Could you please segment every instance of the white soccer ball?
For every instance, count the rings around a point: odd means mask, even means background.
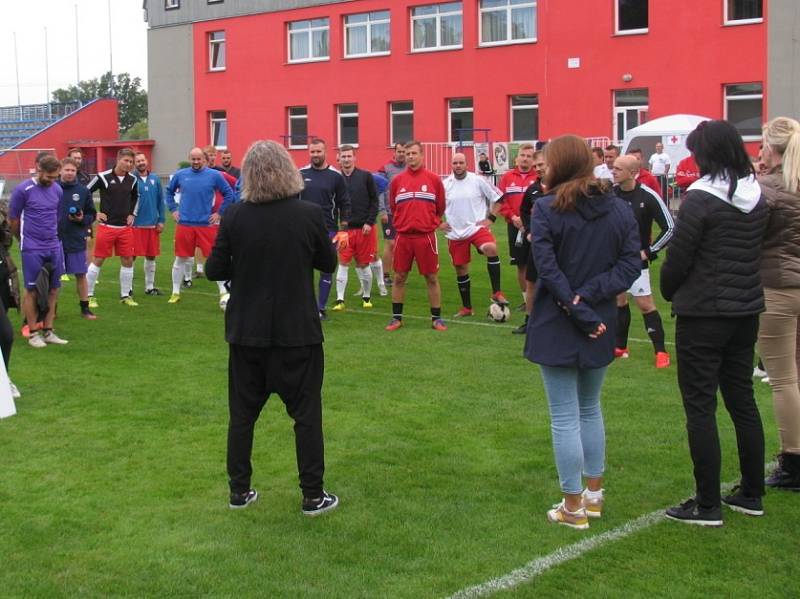
[[[510,308],[506,305],[502,305],[496,302],[492,302],[489,306],[487,316],[490,320],[500,323],[505,322],[510,319],[511,315]]]
[[[230,294],[228,293],[224,293],[220,298],[219,302],[219,306],[222,311],[225,311],[227,307],[228,302],[230,298]]]

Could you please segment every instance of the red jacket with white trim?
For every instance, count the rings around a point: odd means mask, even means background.
[[[676,182],[682,191],[685,191],[691,184],[700,179],[700,175],[699,168],[693,156],[691,155],[678,162],[676,173]]]
[[[508,223],[512,223],[512,216],[520,217],[520,206],[525,192],[530,185],[537,179],[536,172],[532,170],[526,173],[521,172],[517,167],[515,169],[508,171],[502,177],[498,186],[500,190],[504,195],[501,201],[499,212],[503,215]]]
[[[392,177],[390,188],[389,205],[395,230],[401,234],[423,234],[435,231],[441,223],[441,217],[444,213],[446,203],[444,187],[440,177],[434,173],[424,168],[414,170],[408,168]]]

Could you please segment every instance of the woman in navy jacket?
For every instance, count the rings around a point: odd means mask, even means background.
[[[613,360],[616,320],[616,295],[627,289],[640,274],[641,264],[638,228],[631,209],[594,178],[592,154],[582,137],[568,135],[553,140],[546,148],[547,170],[544,183],[551,194],[536,200],[531,221],[534,261],[538,268],[539,282],[526,338],[525,357],[540,365],[551,416],[551,429],[563,500],[546,514],[550,521],[581,529],[588,528],[588,517],[600,517],[602,509],[602,475],[604,470],[605,436],[600,403],[600,393],[606,369]],[[582,475],[586,475],[587,489],[583,490]]]

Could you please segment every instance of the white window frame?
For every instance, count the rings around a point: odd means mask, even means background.
[[[538,10],[538,0],[531,0],[522,4],[513,5],[509,4],[503,7],[497,7],[483,8],[481,5],[481,0],[478,0],[478,24],[479,30],[478,35],[479,47],[488,47],[509,45],[530,43],[534,43],[538,41],[538,31],[539,27]],[[483,42],[482,28],[483,14],[489,12],[499,12],[504,10],[507,14],[506,26],[506,36],[506,40]],[[532,38],[512,39],[512,21],[511,17],[512,9],[520,9],[522,8],[533,8],[534,12],[534,35]]]
[[[209,71],[216,72],[226,70],[227,62],[226,34],[225,30],[219,30],[215,31],[209,31],[207,35],[209,50]],[[220,67],[214,67],[214,53],[215,47],[220,45],[222,46],[223,57],[223,65]],[[212,39],[212,35],[222,33],[222,40],[216,40]]]
[[[441,2],[437,3],[417,6],[412,7],[410,13],[410,47],[412,53],[444,51],[463,49],[464,31],[463,8],[463,2],[459,2],[460,8],[457,10],[451,10],[447,12],[441,12],[437,9],[436,15],[424,15],[414,16],[414,9],[432,6],[439,6],[443,4],[448,4],[451,2]],[[415,21],[423,20],[434,19],[436,24],[436,45],[432,47],[415,48],[414,43],[414,25]],[[458,14],[461,18],[461,43],[454,45],[442,45],[441,40],[441,21],[443,17],[454,16]]]
[[[385,56],[391,54],[391,13],[388,9],[384,11],[373,11],[366,13],[356,13],[344,16],[344,54],[345,58],[358,58],[376,56]],[[351,30],[365,26],[367,35],[367,51],[363,53],[352,54],[348,53],[348,35]],[[372,51],[372,25],[382,25],[384,24],[389,26],[389,34],[388,41],[390,49],[385,51]],[[348,24],[347,21],[348,17],[367,15],[367,21],[363,22]],[[384,12],[388,15],[384,18],[372,19],[372,14]]]
[[[330,30],[330,19],[327,17],[318,17],[288,22],[286,26],[287,50],[287,54],[288,62],[293,64],[302,63],[328,61],[330,60],[331,41]],[[292,59],[292,35],[305,33],[308,37],[308,43],[309,57],[300,59]],[[328,45],[326,56],[316,57],[313,56],[313,34],[318,31],[328,31]],[[301,29],[291,30],[291,25],[295,23],[302,23],[306,22],[309,24],[307,28]],[[316,20],[323,20],[327,21],[325,25],[312,26],[311,23]]]
[[[287,108],[287,118],[288,134],[287,145],[289,149],[304,149],[308,148],[308,106],[291,106]],[[293,144],[292,120],[306,120],[306,142],[302,144]],[[305,109],[305,114],[301,115],[292,115],[292,109]]]
[[[399,100],[390,102],[390,128],[389,135],[390,133],[389,145],[392,146],[399,141],[395,140],[394,127],[394,119],[395,115],[411,115],[411,120],[412,134],[413,136],[414,120],[414,105],[413,100],[402,101],[404,100]],[[395,109],[395,105],[402,103],[411,103],[411,110],[402,110]],[[404,140],[399,140],[403,142],[412,141],[409,139]]]
[[[209,112],[210,138],[210,143],[215,146],[218,150],[222,150],[227,149],[227,140],[229,132],[228,127],[227,111],[223,110],[214,110]],[[224,122],[225,126],[225,139],[226,143],[218,145],[214,142],[216,141],[215,129],[218,124]],[[225,115],[224,117],[214,116],[221,114]]]
[[[620,0],[614,0],[615,10],[615,21],[614,25],[615,31],[615,35],[620,36],[645,34],[649,32],[649,9],[648,12],[648,27],[644,28],[624,30],[620,30]],[[649,5],[649,0],[647,0]]]
[[[728,121],[728,105],[729,101],[761,100],[762,114],[762,123],[764,116],[764,87],[763,82],[753,81],[747,82],[727,83],[723,85],[723,118]],[[728,88],[737,85],[753,85],[756,84],[761,85],[761,94],[738,95],[732,96],[728,96]],[[760,135],[742,135],[742,139],[746,142],[759,141],[763,137]]]
[[[623,89],[612,89],[612,95],[613,112],[612,121],[612,138],[615,138],[619,132],[618,125],[619,115],[622,115],[625,125],[622,137],[616,139],[616,143],[622,142],[627,131],[631,129],[628,125],[628,111],[635,111],[637,118],[637,126],[644,124],[648,119],[650,99],[650,92],[649,88],[634,88],[646,90],[647,94],[647,104],[625,105],[618,105],[616,96],[617,92],[623,92],[627,90]]]
[[[448,129],[448,143],[455,147],[458,143],[458,140],[453,140],[452,117],[453,114],[462,113],[471,113],[473,116],[473,126],[474,124],[474,97],[454,97],[447,99],[447,103],[448,113],[447,117]],[[452,108],[451,101],[470,100],[473,104],[468,108]],[[473,140],[463,140],[461,145],[472,145],[474,142],[474,131],[473,134]]]
[[[358,103],[345,103],[341,104],[337,104],[336,108],[337,118],[337,141],[339,146],[347,144],[356,148],[360,147],[358,142],[344,141],[342,139],[342,118],[350,118],[354,117],[357,119],[356,134],[356,138],[360,140],[360,124]],[[342,112],[342,106],[355,106],[356,112]]]
[[[170,10],[179,9],[180,7],[180,0],[164,0],[164,9],[166,10]]]
[[[513,142],[528,142],[539,141],[535,139],[514,139],[514,132],[515,128],[514,126],[515,118],[514,113],[518,111],[535,110],[537,114],[537,134],[538,136],[539,122],[539,103],[538,94],[516,94],[509,97],[510,123],[509,139]],[[518,106],[514,106],[514,98],[522,97],[523,96],[532,96],[536,97],[536,104],[531,104]]]
[[[762,0],[762,18],[736,19],[729,19],[729,0],[723,0],[723,5],[724,20],[723,22],[725,26],[735,26],[753,24],[763,23],[764,4]]]

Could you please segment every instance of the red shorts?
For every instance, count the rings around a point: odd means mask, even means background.
[[[93,256],[99,258],[108,258],[114,255],[122,257],[130,257],[134,256],[134,236],[132,227],[128,226],[124,227],[116,227],[100,224],[98,224]]]
[[[458,240],[448,240],[448,247],[454,266],[460,266],[469,264],[471,260],[471,251],[470,246],[474,245],[479,252],[482,245],[489,243],[496,243],[496,239],[488,229],[481,227],[474,235],[466,239]]]
[[[154,227],[133,227],[135,256],[160,256],[160,235]]]
[[[348,265],[355,256],[356,264],[367,265],[375,260],[377,252],[377,233],[374,225],[368,234],[364,235],[361,228],[348,230],[348,244],[346,248],[339,250],[339,259],[341,264]]]
[[[410,271],[413,261],[416,260],[419,273],[424,275],[437,273],[439,269],[438,250],[438,244],[436,232],[424,234],[408,234],[398,233],[395,242],[393,268],[394,272],[406,273]]]
[[[193,226],[177,224],[175,235],[175,256],[183,258],[194,257],[196,248],[200,249],[206,259],[210,254],[216,238],[218,226]]]

